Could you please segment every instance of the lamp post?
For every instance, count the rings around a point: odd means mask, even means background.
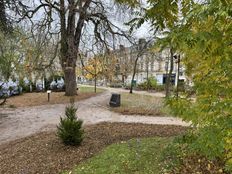
[[[177,66],[177,83],[176,96],[178,100],[179,94],[179,79],[180,65],[180,53],[179,55],[175,55],[174,58],[176,60]]]
[[[48,102],[50,102],[50,98],[51,90],[47,90],[48,98]]]
[[[170,57],[166,57],[165,66],[165,71],[166,75],[165,73],[165,78],[163,78],[163,85],[165,82],[165,89],[166,97],[168,97],[169,91],[169,81],[168,83],[169,80],[168,75],[169,65]]]

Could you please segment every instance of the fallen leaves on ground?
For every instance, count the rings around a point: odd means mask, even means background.
[[[224,166],[225,166],[224,162],[218,159],[212,161],[202,156],[198,155],[191,155],[184,158],[182,164],[177,168],[170,173],[173,174],[212,174],[229,174],[224,171]]]
[[[62,171],[72,169],[74,166],[92,156],[100,151],[105,147],[110,144],[126,140],[137,137],[152,137],[157,136],[166,137],[178,135],[185,132],[187,128],[179,126],[157,125],[131,124],[133,123],[124,124],[126,123],[101,123],[99,124],[85,127],[85,138],[80,147],[67,146],[63,145],[54,132],[43,132],[24,138],[4,144],[0,146],[0,173],[8,174],[17,173],[29,174],[33,173],[54,174],[60,173]]]
[[[51,93],[50,97],[50,101],[48,103],[47,93],[45,92],[42,92],[38,93],[25,93],[21,95],[17,96],[14,96],[7,99],[6,106],[13,107],[24,107],[37,106],[51,104],[59,104],[68,103],[70,102],[70,98],[69,96],[65,96],[65,93],[63,92],[55,92]],[[97,93],[91,92],[87,92],[83,93],[79,93],[79,94],[75,96],[75,101],[78,101],[86,99],[97,95]]]

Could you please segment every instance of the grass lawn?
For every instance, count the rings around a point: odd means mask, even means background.
[[[48,102],[47,95],[47,93],[45,92],[41,92],[37,93],[33,92],[34,93],[25,93],[21,95],[8,98],[6,104],[7,107],[13,107],[11,108],[18,107],[26,107],[43,105],[50,104],[56,104],[69,103],[70,101],[70,97],[63,95],[66,93],[62,92],[53,92],[51,93],[50,102]],[[75,96],[75,101],[78,101],[89,98],[96,95],[101,93],[104,92],[104,89],[97,88],[97,93],[94,93],[94,88],[92,87],[79,87],[78,93],[79,94]]]
[[[160,116],[165,115],[163,101],[164,99],[160,97],[151,96],[149,95],[137,94],[121,93],[121,106],[116,108],[111,108],[112,110],[113,111],[121,113],[127,115],[125,114],[132,115],[141,115]]]
[[[79,88],[79,92],[82,93],[91,93],[89,92],[93,93],[94,91],[94,87],[84,86],[80,86]],[[105,90],[101,88],[97,88],[97,92],[96,90],[97,93],[101,93],[105,91]]]
[[[113,144],[104,149],[100,154],[91,158],[84,163],[77,166],[72,172],[72,174],[111,174],[115,173],[126,174],[161,174],[162,168],[162,164],[160,160],[162,151],[167,145],[167,144],[171,142],[173,138],[167,137],[164,138],[156,137],[154,138],[132,139],[133,140],[126,141],[119,143]],[[68,174],[69,172],[64,173]]]

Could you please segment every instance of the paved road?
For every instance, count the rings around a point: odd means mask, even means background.
[[[53,130],[59,122],[60,117],[64,114],[66,104],[57,104],[53,105],[47,105],[30,107],[11,109],[0,109],[0,144],[6,142],[20,138],[42,131]],[[184,122],[177,118],[169,117],[157,117],[135,116],[121,115],[117,113],[112,112],[103,104],[109,101],[112,92],[122,92],[122,89],[114,89],[108,88],[107,91],[97,96],[75,103],[78,107],[77,116],[83,120],[85,125],[91,124],[95,124],[101,122],[116,122],[137,123],[152,124],[175,125],[188,126],[188,124]],[[158,93],[149,95],[162,96],[162,94]],[[140,93],[145,93],[143,92],[137,92]]]

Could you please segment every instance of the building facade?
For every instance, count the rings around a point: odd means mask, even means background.
[[[151,49],[151,45],[143,46],[147,44],[145,39],[140,39],[137,45],[129,47],[120,46],[119,49],[115,50],[114,53],[118,60],[117,68],[118,70],[117,79],[121,79],[122,83],[126,83],[127,84],[131,82],[136,59],[137,59],[136,69],[136,73],[134,79],[137,84],[145,82],[149,78],[151,77],[156,79],[158,84],[162,85],[166,83],[167,75],[170,69],[170,50],[168,47],[160,52],[156,52]],[[178,69],[178,60],[174,59],[172,76],[172,80],[173,85],[177,85]],[[179,81],[186,81],[186,79],[183,66],[180,61],[179,66]]]
[[[105,84],[116,83],[120,83],[125,86],[131,83],[134,68],[136,73],[134,79],[137,84],[145,82],[149,78],[156,78],[158,85],[165,85],[166,81],[170,68],[170,56],[171,56],[169,47],[161,51],[156,51],[152,50],[151,44],[150,44],[144,39],[140,39],[137,44],[133,45],[134,46],[127,47],[120,45],[117,49],[113,50],[108,50],[108,52],[104,59],[101,60],[102,62],[108,70],[108,73],[107,71],[101,76],[100,81],[104,81]],[[172,76],[171,81],[173,85],[177,85],[178,71],[178,61],[174,59]],[[80,61],[77,64],[78,77],[78,81],[84,83],[88,81],[84,76],[85,72]],[[185,73],[184,72],[184,68],[181,62],[179,64],[179,81],[186,81]],[[83,57],[84,64],[88,64],[89,57]],[[113,73],[113,78],[109,78],[106,76]],[[136,69],[135,64],[137,58]]]

